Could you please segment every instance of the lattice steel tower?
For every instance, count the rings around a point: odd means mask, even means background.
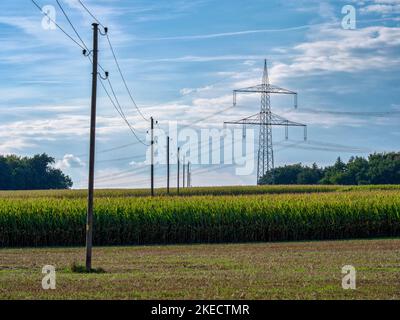
[[[231,122],[225,122],[225,124],[258,125],[260,126],[259,139],[258,160],[257,179],[257,183],[260,184],[262,178],[274,169],[274,157],[272,133],[272,126],[285,126],[286,132],[286,139],[288,139],[288,130],[289,126],[304,127],[304,139],[307,140],[307,125],[290,121],[272,113],[271,108],[271,94],[280,94],[293,95],[295,108],[297,108],[297,93],[292,91],[274,86],[270,84],[268,71],[267,60],[265,60],[264,67],[264,71],[262,80],[262,84],[252,87],[242,89],[234,90],[233,94],[234,100],[234,105],[236,105],[237,97],[237,93],[261,93],[261,108],[260,113],[247,118]]]
[[[268,91],[269,84],[269,78],[268,71],[267,62],[265,59],[264,68],[264,72],[262,82],[261,105],[260,118],[260,122],[265,125],[260,125],[259,141],[258,162],[258,166],[257,177],[260,178],[260,173],[264,176],[266,172],[268,172],[274,168],[273,140],[272,139],[272,125],[271,102],[270,95]]]

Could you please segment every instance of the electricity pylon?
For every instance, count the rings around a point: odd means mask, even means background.
[[[268,173],[273,172],[274,166],[274,158],[272,134],[272,126],[284,126],[286,133],[286,139],[288,139],[288,131],[289,127],[304,127],[304,139],[307,140],[307,125],[287,120],[280,116],[272,113],[271,108],[271,94],[279,94],[294,95],[294,106],[297,110],[297,93],[286,89],[271,85],[269,79],[267,60],[265,60],[262,84],[255,86],[242,89],[234,90],[233,95],[233,104],[236,105],[238,93],[261,93],[261,111],[255,115],[236,121],[225,122],[225,124],[243,125],[244,129],[246,125],[260,125],[259,140],[258,158],[257,179],[257,183],[260,184],[262,178]]]

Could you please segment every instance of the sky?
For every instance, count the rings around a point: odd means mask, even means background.
[[[108,27],[109,37],[133,98],[144,117],[139,114],[122,82],[106,37],[99,36],[99,64],[110,73],[110,80],[125,114],[142,144],[136,138],[110,102],[99,81],[97,123],[96,188],[137,188],[149,186],[149,168],[145,158],[149,153],[148,118],[153,117],[158,121],[157,129],[166,129],[177,121],[179,129],[191,128],[200,134],[200,129],[224,129],[223,121],[235,121],[257,113],[260,109],[260,95],[240,95],[236,106],[232,107],[232,90],[261,84],[264,60],[268,60],[270,82],[274,85],[298,92],[298,110],[293,109],[293,99],[285,96],[271,96],[272,112],[290,120],[308,124],[308,141],[304,141],[302,129],[290,129],[289,141],[285,141],[285,129],[273,128],[275,166],[299,163],[309,165],[315,162],[321,166],[332,164],[339,156],[346,160],[353,156],[366,156],[374,152],[399,151],[400,127],[400,0],[292,0],[168,0],[88,0],[82,1],[102,24]],[[91,65],[81,48],[58,29],[51,29],[45,18],[30,0],[13,1],[5,0],[0,2],[0,154],[16,154],[24,157],[45,152],[56,159],[55,166],[73,178],[75,188],[85,188],[87,184],[91,85]],[[193,165],[192,186],[215,185],[256,185],[256,169],[245,175],[238,174],[237,165]],[[76,0],[59,0],[87,47],[92,48],[92,18]],[[78,39],[55,0],[36,0],[40,7],[51,6],[55,9],[55,22],[79,43]],[[250,149],[250,159],[254,159],[258,146],[258,128],[247,128],[256,130],[246,136]],[[355,17],[355,29],[344,28],[342,22],[349,12],[345,6],[353,6]],[[166,165],[156,165],[156,187],[165,187]],[[172,141],[172,159],[176,159],[176,146],[188,146],[183,132]],[[172,164],[172,183],[176,183],[176,165]],[[164,147],[163,143],[157,140],[157,153]],[[242,142],[239,133],[235,143]],[[199,141],[204,147],[208,141]]]

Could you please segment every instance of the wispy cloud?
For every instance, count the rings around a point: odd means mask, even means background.
[[[363,4],[366,6],[362,6],[360,10],[363,13],[372,13],[384,15],[392,14],[396,14],[400,13],[400,1],[398,0],[367,0],[365,4],[365,2],[360,2],[361,6]]]
[[[14,137],[11,139],[2,139],[2,143],[0,143],[0,154],[4,155],[5,154],[12,154],[16,152],[24,150],[26,148],[36,145],[28,141],[22,137]]]

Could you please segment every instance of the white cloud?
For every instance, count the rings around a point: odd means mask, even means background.
[[[209,85],[199,88],[184,88],[180,90],[180,94],[184,96],[187,95],[194,93],[199,93],[212,90],[214,87],[213,85]]]
[[[73,115],[69,114],[46,118],[21,120],[5,123],[0,127],[0,140],[5,141],[12,141],[8,143],[0,145],[0,150],[4,153],[9,153],[15,150],[20,150],[24,148],[42,146],[44,142],[65,141],[77,140],[81,141],[89,137],[89,116],[81,115]],[[108,140],[114,134],[126,134],[127,137],[131,137],[129,129],[118,116],[113,116],[109,117],[103,116],[97,116],[97,140],[100,141]],[[130,123],[135,123],[136,118],[128,117]],[[139,131],[136,132],[144,139],[144,135]]]
[[[149,164],[145,161],[140,162],[132,161],[128,164],[131,166],[136,167],[144,167],[148,165]]]
[[[373,0],[368,2],[370,3],[359,10],[363,13],[374,13],[383,15],[400,13],[400,1],[398,0]]]
[[[244,65],[249,66],[254,66],[257,62],[254,60],[247,60],[243,62]]]
[[[281,63],[277,63],[271,68],[272,80],[277,81],[284,78],[300,76],[305,76],[336,72],[344,72],[349,73],[370,70],[392,70],[400,65],[400,58],[393,53],[400,49],[400,28],[395,28],[375,26],[350,31],[346,30],[327,28],[313,34],[311,40],[298,45],[292,49],[299,54],[289,62]]]
[[[62,160],[57,161],[54,167],[62,170],[73,168],[80,168],[85,166],[85,164],[80,158],[75,156],[71,154],[66,154]]]
[[[202,107],[204,108],[211,107],[215,107],[226,106],[232,104],[232,96],[233,95],[230,94],[226,95],[213,98],[195,98],[192,102],[194,106]]]

